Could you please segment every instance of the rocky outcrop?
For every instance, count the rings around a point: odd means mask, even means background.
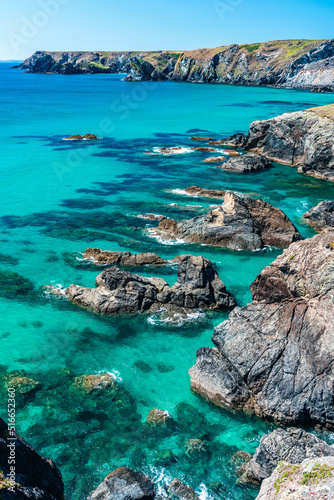
[[[131,254],[130,252],[110,251],[106,251],[96,248],[87,248],[83,255],[83,258],[91,261],[100,266],[109,265],[113,265],[115,264],[125,266],[139,266],[143,265],[158,266],[164,266],[170,263],[170,262],[158,256],[157,254],[149,252],[137,254]]]
[[[303,216],[314,229],[318,232],[330,230],[334,230],[334,201],[328,200],[320,203],[315,207],[308,211]]]
[[[241,45],[233,45],[211,49],[202,49],[180,53],[166,51],[146,52],[54,52],[38,51],[20,65],[21,69],[36,73],[54,73],[67,74],[90,73],[128,73],[126,80],[145,80],[162,81],[169,79],[196,82],[219,83],[245,85],[268,85],[293,88],[305,88],[318,91],[333,91],[334,71],[334,40],[321,41],[287,40]]]
[[[302,238],[300,234],[288,218],[282,211],[259,199],[243,198],[228,190],[225,194],[223,205],[218,206],[206,214],[189,220],[179,221],[168,219],[161,221],[158,227],[150,230],[151,234],[165,239],[178,238],[191,243],[201,243],[238,250],[259,250],[265,245],[286,248],[291,243]]]
[[[197,186],[192,186],[185,189],[185,192],[190,195],[207,197],[210,198],[224,198],[225,194],[226,194],[226,190],[217,190],[207,189],[201,188]]]
[[[99,138],[97,136],[93,134],[88,133],[82,136],[80,135],[77,135],[66,137],[62,140],[72,141],[83,140],[95,140]]]
[[[149,500],[154,498],[156,493],[153,481],[151,478],[141,473],[125,467],[121,467],[107,475],[103,482],[88,496],[87,500]]]
[[[330,428],[334,427],[334,351],[333,334],[334,300],[334,233],[327,232],[303,241],[294,243],[255,279],[251,287],[253,302],[246,307],[236,307],[228,319],[216,328],[213,336],[214,348],[205,347],[197,351],[197,361],[190,371],[192,390],[221,407],[248,412],[285,424],[318,424]]]
[[[329,456],[315,459],[307,459],[298,465],[285,462],[280,463],[271,476],[262,483],[260,493],[255,500],[303,500],[311,498],[314,500],[329,500],[333,498],[334,482],[334,457]]]
[[[279,462],[284,461],[293,464],[298,464],[309,458],[315,459],[321,457],[330,456],[334,457],[334,448],[314,435],[297,428],[289,428],[286,430],[279,428],[274,431],[262,437],[255,454],[249,462],[251,469],[256,478],[261,481],[269,477],[277,466]]]
[[[96,288],[92,289],[75,285],[70,286],[65,293],[69,300],[76,304],[103,315],[128,314],[158,311],[162,306],[172,310],[176,308],[195,309],[193,308],[215,309],[219,310],[234,307],[235,303],[234,299],[227,291],[210,261],[202,257],[186,256],[178,266],[177,281],[173,286],[169,286],[166,281],[160,278],[147,278],[122,270],[115,266],[104,270],[96,279]]]
[[[14,498],[20,500],[64,500],[64,488],[61,475],[54,463],[50,460],[42,457],[14,431],[9,432],[7,424],[0,418],[0,488],[2,500],[11,500]],[[14,457],[14,474],[12,474],[11,464],[9,462],[11,456]]]
[[[180,479],[176,478],[170,483],[168,490],[168,492],[172,498],[175,498],[181,500],[199,500],[199,498],[195,492],[191,487],[184,484]]]
[[[164,411],[156,408],[150,411],[147,417],[146,421],[149,426],[154,427],[166,427],[168,423],[172,420],[168,411]]]
[[[220,167],[216,167],[228,171],[240,173],[247,173],[262,170],[268,168],[272,165],[265,156],[254,153],[248,153],[238,157],[230,158],[227,162],[223,163]]]
[[[270,160],[299,167],[297,171],[325,180],[334,181],[334,122],[333,118],[334,105],[331,105],[292,113],[287,113],[268,120],[253,122],[250,127],[247,140],[242,146],[246,149],[253,149],[265,156]]]
[[[210,157],[204,160],[204,162],[209,163],[221,163],[221,162],[226,160],[226,157],[222,156],[218,156],[214,157]]]

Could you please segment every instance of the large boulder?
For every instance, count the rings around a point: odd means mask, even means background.
[[[162,307],[192,309],[196,308],[215,309],[220,310],[236,306],[232,296],[227,292],[224,284],[220,279],[212,263],[207,258],[190,256],[182,256],[178,267],[177,280],[173,286],[169,286],[166,281],[160,278],[147,278],[122,270],[115,266],[104,270],[96,279],[96,288],[92,289],[75,285],[71,285],[65,292],[67,297],[74,303],[103,315],[127,314],[141,312],[149,312],[156,311]]]
[[[96,248],[89,248],[84,251],[83,258],[89,260],[93,262],[97,265],[111,265],[116,264],[126,266],[136,266],[143,265],[160,266],[167,265],[168,261],[160,257],[154,253],[148,252],[137,254],[131,254],[130,252],[112,251],[107,251]]]
[[[320,203],[315,207],[310,210],[302,216],[307,219],[308,223],[318,232],[329,230],[334,230],[334,201],[330,200],[327,200]]]
[[[249,463],[253,473],[258,480],[261,481],[269,477],[277,466],[279,462],[284,461],[293,464],[297,464],[308,458],[317,458],[327,456],[334,456],[334,448],[330,446],[324,441],[320,439],[316,436],[298,428],[289,428],[286,430],[279,428],[274,431],[262,437],[258,448]]]
[[[333,492],[334,490],[334,457],[329,456],[315,459],[310,458],[305,460],[299,464],[292,464],[285,462],[281,462],[270,477],[263,481],[259,494],[255,500],[304,500],[308,499],[317,500],[330,500],[334,498]]]
[[[227,162],[223,163],[219,168],[229,171],[233,172],[242,173],[247,173],[262,170],[272,166],[269,160],[265,156],[255,153],[247,153],[247,154],[237,157],[230,158]]]
[[[185,191],[188,195],[199,196],[211,198],[223,198],[226,194],[226,190],[217,190],[207,189],[196,186],[191,186],[187,188],[186,187]]]
[[[199,498],[193,489],[189,486],[183,483],[180,479],[176,478],[170,483],[168,490],[168,492],[172,498],[178,499],[181,500],[199,500]]]
[[[150,230],[151,234],[166,239],[180,239],[193,243],[201,243],[238,250],[258,250],[267,245],[285,248],[291,243],[301,239],[301,235],[286,215],[279,209],[262,200],[247,197],[243,198],[228,190],[224,197],[224,203],[214,208],[205,215],[198,216],[189,220],[177,221],[173,219],[166,219],[160,222],[158,227]]]
[[[0,492],[1,500],[10,500],[14,499],[21,500],[64,500],[64,487],[60,472],[52,461],[41,456],[20,436],[13,430],[8,430],[8,425],[0,418]],[[15,462],[9,463],[11,458]],[[11,479],[14,485],[12,487]],[[14,467],[13,471],[10,467]]]
[[[125,467],[121,467],[107,475],[103,482],[88,496],[87,500],[149,500],[155,498],[155,487],[152,479],[144,474]]]
[[[319,424],[330,428],[334,426],[334,353],[333,330],[334,306],[334,232],[320,234],[301,242],[294,243],[268,267],[264,269],[251,286],[253,301],[246,307],[236,307],[228,319],[216,328],[213,336],[214,348],[205,347],[197,351],[197,363],[190,371],[192,390],[221,407],[248,412],[286,424]]]
[[[299,167],[299,171],[325,180],[334,181],[334,123],[331,110],[327,106],[307,110],[284,114],[268,120],[253,122],[250,126],[247,142],[242,146],[246,149],[254,149],[271,160]]]

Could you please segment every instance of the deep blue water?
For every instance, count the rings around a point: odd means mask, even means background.
[[[249,286],[259,272],[277,257],[279,250],[269,249],[259,252],[234,252],[202,246],[165,245],[147,236],[147,221],[136,218],[137,213],[156,213],[182,219],[206,212],[215,201],[184,196],[183,189],[194,184],[207,188],[230,189],[262,198],[285,211],[305,237],[313,234],[301,219],[303,213],[322,200],[334,196],[334,185],[299,174],[295,168],[276,164],[270,170],[243,176],[228,173],[204,163],[206,153],[192,153],[175,156],[145,155],[147,151],[160,146],[193,147],[192,134],[219,137],[246,130],[253,120],[269,118],[282,113],[330,103],[331,95],[265,88],[179,83],[123,83],[119,75],[71,76],[26,74],[3,63],[0,67],[0,155],[1,161],[0,278],[4,287],[0,295],[0,328],[1,376],[12,370],[25,370],[28,376],[41,383],[41,389],[32,396],[18,401],[18,430],[40,453],[53,459],[63,474],[67,499],[84,499],[109,472],[124,464],[154,476],[160,485],[177,476],[195,488],[202,498],[249,499],[256,497],[257,490],[235,485],[235,467],[229,460],[237,449],[253,452],[263,434],[274,427],[270,424],[214,408],[190,392],[188,371],[195,361],[197,348],[211,345],[212,328],[228,316],[223,313],[202,315],[188,323],[177,326],[161,322],[155,316],[105,319],[71,306],[64,300],[47,297],[42,287],[46,285],[68,286],[72,283],[93,286],[98,270],[83,265],[77,258],[88,247],[137,252],[150,250],[169,258],[182,253],[202,254],[216,263],[219,274],[241,306],[250,301]],[[74,375],[114,372],[123,393],[121,404],[103,400],[81,399],[72,387]],[[152,407],[168,410],[178,423],[178,428],[170,432],[149,430],[145,425],[146,416]],[[201,438],[207,446],[206,455],[193,457],[185,453],[186,440]],[[4,285],[10,277],[16,284],[20,279],[13,272],[29,280],[25,297],[16,296]],[[95,132],[101,139],[93,143],[63,142],[63,136]],[[175,269],[165,270],[143,270],[142,274],[162,276],[171,283],[175,278]],[[2,380],[2,416],[6,419],[6,401]],[[164,450],[174,453],[167,459]]]

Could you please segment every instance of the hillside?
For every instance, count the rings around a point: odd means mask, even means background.
[[[334,91],[334,40],[286,40],[240,45],[233,45],[211,49],[201,49],[183,52],[167,51],[143,52],[51,52],[37,51],[19,67],[33,73],[56,73],[69,74],[92,73],[127,73],[126,80],[178,80],[196,82],[254,85],[268,85],[293,88],[303,88],[319,91]]]

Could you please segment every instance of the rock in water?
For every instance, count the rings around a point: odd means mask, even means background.
[[[190,371],[192,390],[221,407],[255,413],[259,416],[272,419],[277,422],[288,424],[318,424],[329,427],[334,427],[334,353],[333,330],[334,304],[334,232],[320,234],[301,242],[294,243],[268,267],[264,269],[251,286],[253,301],[246,307],[236,307],[227,320],[217,327],[213,336],[214,349],[205,347],[197,351],[197,363]]]
[[[125,467],[120,467],[106,476],[103,482],[88,496],[87,500],[149,500],[155,498],[155,487],[152,479],[145,475]]]
[[[171,419],[169,412],[158,409],[155,408],[150,411],[147,417],[146,421],[149,426],[156,427],[166,427],[168,423]]]
[[[200,196],[212,198],[224,198],[226,191],[224,190],[214,190],[201,188],[197,186],[191,186],[187,188],[186,187],[185,192],[191,195],[198,196]]]
[[[168,493],[173,497],[182,500],[199,500],[199,498],[191,487],[184,484],[180,479],[176,478],[170,483],[168,490]]]
[[[16,498],[20,500],[28,499],[31,500],[64,500],[64,487],[60,472],[51,460],[41,457],[24,439],[14,432],[14,435],[9,436],[7,424],[0,418],[0,466],[1,470],[0,477],[1,489],[1,500],[11,500]],[[8,447],[15,442],[15,470],[16,474],[15,481],[14,493],[9,490],[10,484],[4,484],[4,477],[8,478],[10,467],[8,460],[11,448]],[[11,441],[8,437],[16,438],[16,441]]]
[[[219,247],[224,247],[236,250],[257,250],[267,245],[285,248],[292,242],[299,240],[301,236],[289,219],[282,211],[259,199],[243,198],[228,190],[224,197],[224,203],[205,214],[189,220],[179,221],[168,219],[161,221],[158,227],[150,230],[151,234],[165,239],[178,238],[191,243],[203,243]]]
[[[334,230],[334,201],[327,200],[320,203],[315,207],[310,210],[302,216],[307,219],[309,224],[318,232],[326,230]]]
[[[334,122],[333,117],[334,105],[330,105],[292,113],[287,113],[269,120],[253,122],[250,127],[247,142],[242,146],[247,149],[255,148],[257,152],[261,153],[271,160],[299,167],[299,171],[325,180],[334,181]]]
[[[220,279],[211,262],[207,258],[190,256],[181,256],[177,277],[177,281],[173,286],[169,286],[165,280],[158,278],[147,278],[122,270],[115,266],[104,270],[97,278],[95,289],[72,285],[65,292],[68,298],[74,303],[103,315],[127,314],[131,313],[156,311],[163,306],[173,309],[178,308],[192,309],[197,308],[216,309],[220,310],[236,306],[232,296],[227,292],[224,284]]]
[[[277,466],[279,462],[284,461],[293,464],[297,464],[308,458],[317,458],[327,456],[334,456],[334,448],[330,446],[324,441],[314,435],[297,428],[289,428],[286,430],[279,428],[274,431],[262,437],[255,454],[250,461],[250,466],[255,477],[260,481],[269,477]]]
[[[145,265],[158,266],[167,265],[168,261],[158,256],[157,254],[149,252],[137,254],[131,254],[130,252],[110,251],[106,251],[96,248],[87,248],[83,255],[83,258],[91,261],[98,265],[110,265],[115,264],[127,266],[134,266]]]
[[[315,459],[306,459],[300,464],[296,465],[283,462],[277,467],[271,476],[262,483],[260,493],[255,500],[304,500],[308,499],[317,500],[332,500],[334,488],[334,457],[323,457]]]
[[[256,171],[263,170],[272,166],[265,156],[254,153],[248,153],[242,156],[232,158],[218,167],[224,170],[242,173],[247,173]]]

